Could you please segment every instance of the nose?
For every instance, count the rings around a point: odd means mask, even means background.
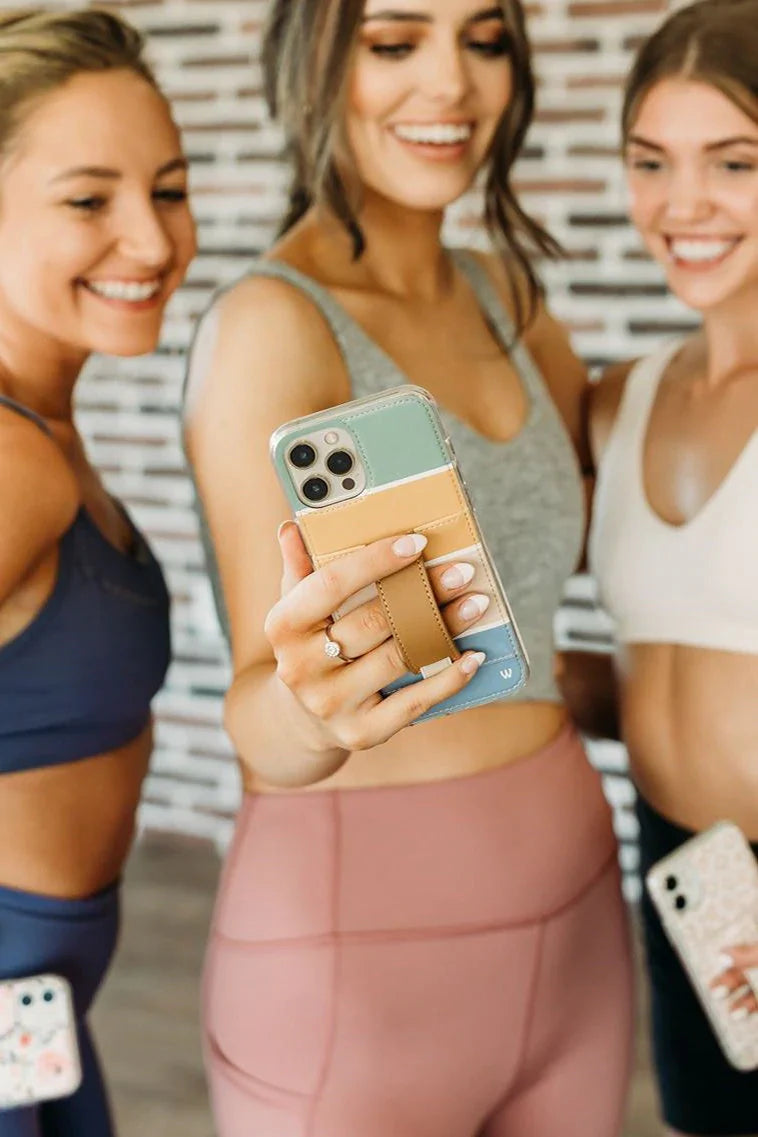
[[[669,180],[666,207],[667,216],[672,220],[682,222],[701,220],[709,211],[709,199],[707,181],[702,172],[691,168],[683,167],[672,172]]]
[[[462,48],[457,41],[451,42],[439,42],[429,52],[419,75],[419,86],[427,97],[438,103],[450,105],[459,104],[468,91],[470,81],[467,65]]]
[[[130,259],[147,267],[162,268],[171,258],[174,248],[164,220],[151,197],[132,201],[122,214],[119,238],[120,252]]]

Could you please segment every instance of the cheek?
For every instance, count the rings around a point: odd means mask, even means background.
[[[665,203],[665,191],[661,184],[656,185],[651,182],[636,178],[631,176],[628,182],[628,206],[631,219],[638,228],[644,229],[649,225]]]
[[[482,70],[478,84],[482,105],[488,113],[499,119],[506,113],[513,99],[514,87],[512,66],[510,61],[506,61],[502,66],[498,66],[493,63],[488,64],[486,68]]]
[[[389,113],[394,105],[402,98],[404,86],[398,65],[393,65],[397,70],[393,73],[386,62],[378,65],[372,58],[364,59],[355,66],[348,90],[348,117],[353,120],[368,120],[380,118]]]

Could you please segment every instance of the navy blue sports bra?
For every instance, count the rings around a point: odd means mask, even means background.
[[[59,567],[53,591],[33,621],[8,643],[0,646],[0,774],[66,763],[118,748],[139,736],[149,720],[151,700],[163,683],[170,660],[169,597],[161,569],[143,538],[133,525],[134,550],[123,554],[103,536],[83,506],[59,543]],[[42,418],[2,395],[0,404],[26,416],[50,433]]]

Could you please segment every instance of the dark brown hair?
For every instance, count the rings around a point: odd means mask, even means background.
[[[350,192],[338,171],[335,155],[351,58],[366,0],[273,0],[264,37],[263,56],[265,91],[270,112],[282,124],[293,169],[289,206],[281,227],[282,234],[292,227],[314,203],[325,205],[340,219],[352,237],[355,258],[360,258],[365,244]],[[521,332],[534,315],[542,288],[532,263],[534,253],[554,258],[561,254],[560,246],[519,204],[512,186],[512,172],[533,117],[535,84],[522,0],[499,0],[510,36],[510,55],[513,71],[513,95],[496,133],[490,155],[485,184],[485,220],[495,246],[501,252],[512,283],[518,328]],[[525,278],[527,295],[525,304],[518,279]]]
[[[705,83],[716,88],[758,123],[758,0],[699,0],[675,13],[641,46],[626,86],[622,115],[623,141],[627,140],[644,98],[657,83],[667,78],[679,77]]]
[[[123,69],[131,70],[155,87],[156,83],[151,70],[142,57],[144,42],[140,32],[119,17],[102,9],[91,8],[70,10],[33,8],[0,12],[0,156],[7,153],[29,108],[41,97],[59,87],[79,73]]]

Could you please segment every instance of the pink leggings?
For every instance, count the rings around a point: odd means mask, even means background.
[[[632,986],[628,932],[608,807],[576,733],[569,729],[529,758],[493,772],[428,784],[360,790],[246,796],[222,880],[209,945],[204,986],[206,1056],[218,1137],[593,1137],[615,1137],[620,1131],[630,1061]]]

